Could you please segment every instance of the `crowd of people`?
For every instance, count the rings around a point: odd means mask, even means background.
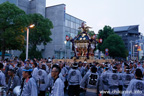
[[[133,61],[123,61],[107,62],[101,63],[95,62],[89,63],[85,61],[83,62],[64,62],[60,61],[55,63],[50,58],[48,59],[44,59],[38,60],[34,58],[33,60],[27,60],[23,61],[18,59],[8,59],[1,61],[0,62],[0,96],[64,96],[66,92],[69,96],[80,96],[80,93],[83,93],[84,96],[144,96],[144,64],[143,62]]]

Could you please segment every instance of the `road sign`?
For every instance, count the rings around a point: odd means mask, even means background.
[[[107,48],[106,47],[105,52],[108,52],[110,50]]]
[[[104,54],[107,56],[110,54],[107,52]]]
[[[102,39],[100,37],[99,42],[100,43],[102,43]]]

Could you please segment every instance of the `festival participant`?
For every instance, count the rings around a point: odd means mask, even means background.
[[[48,58],[48,62],[52,62],[51,58],[49,56]]]
[[[141,68],[140,68],[142,72],[143,76],[143,80],[144,78],[144,63],[143,63]]]
[[[16,72],[17,77],[18,76],[21,81],[22,77],[22,70],[21,66],[22,66],[21,62],[18,62],[17,66],[17,70],[15,70]]]
[[[69,96],[79,96],[79,95],[80,91],[79,93],[80,88],[80,84],[82,77],[80,71],[76,68],[78,68],[78,64],[76,63],[74,63],[72,69],[71,68],[68,74],[68,78],[67,78],[69,86],[68,91]]]
[[[141,62],[138,62],[137,67],[137,68],[141,68],[142,67]]]
[[[92,66],[90,72],[89,72],[85,75],[81,81],[80,86],[82,88],[85,90],[86,90],[85,96],[98,96],[98,89],[100,81],[99,80],[99,76],[97,72],[97,68],[94,66]]]
[[[82,63],[81,60],[78,64],[78,69],[81,73],[81,75],[83,75],[84,67],[83,68]]]
[[[129,84],[132,78],[133,79],[134,78],[134,74],[132,74],[130,73],[130,69],[128,65],[126,68],[126,73],[124,73],[121,75],[123,84],[123,91],[125,91]]]
[[[17,60],[12,61],[14,62],[13,66],[14,64],[14,67],[16,67],[18,63]]]
[[[97,72],[99,75],[100,76],[101,75],[103,71],[103,67],[104,63],[100,63],[102,64],[98,64],[97,68]]]
[[[57,65],[55,65],[52,67],[51,76],[54,80],[52,81],[54,81],[52,87],[51,86],[51,91],[50,96],[64,96],[64,85],[63,81],[59,78],[59,74],[61,71],[60,67]]]
[[[51,71],[51,63],[50,62],[46,62],[47,67],[46,71],[48,75]]]
[[[128,87],[123,95],[124,96],[144,96],[144,81],[142,80],[143,76],[142,75],[142,71],[140,69],[136,69],[135,74],[135,79],[133,79],[131,80],[129,85],[128,86]]]
[[[51,71],[51,63],[47,61],[46,64],[46,71],[48,75]]]
[[[61,72],[60,73],[63,77],[64,84],[65,86],[65,91],[67,86],[67,82],[66,78],[67,80],[68,70],[67,69],[61,61],[59,64],[60,69],[61,67]]]
[[[104,69],[105,71],[101,74],[100,81],[101,79],[101,83],[100,87],[101,85],[101,90],[104,91],[108,91],[109,87],[108,82],[108,75],[106,75],[112,72],[110,71],[108,65],[106,63]],[[104,94],[102,95],[104,96],[108,96],[108,94],[106,93]]]
[[[8,74],[10,77],[8,83],[8,93],[7,91],[8,96],[16,96],[13,94],[13,90],[15,87],[20,85],[20,80],[18,76],[16,75],[15,74],[13,69],[9,69]]]
[[[129,66],[130,70],[130,73],[132,73],[134,69],[133,64],[133,62],[130,62]],[[125,68],[126,70],[126,67]]]
[[[38,96],[45,96],[46,92],[47,85],[48,81],[47,74],[45,70],[46,69],[44,64],[42,64],[42,68],[37,67],[37,63],[35,63],[33,64],[34,72],[33,70],[32,75],[36,80],[37,84],[39,93]]]
[[[108,76],[109,92],[110,92],[109,95],[111,96],[116,95],[114,96],[119,96],[119,82],[120,76],[117,72],[117,68],[115,65],[112,70],[112,73],[109,73]]]
[[[23,80],[21,85],[21,89],[20,96],[38,96],[38,91],[36,81],[32,76],[31,74],[32,70],[33,69],[29,67],[25,67],[27,68],[23,69],[23,75],[22,73],[23,77]]]
[[[48,75],[48,79],[47,90],[50,94],[51,93],[53,85],[54,85],[54,79],[51,74],[52,74],[51,71]],[[64,84],[65,78],[61,75],[63,74],[59,73],[59,77],[63,82]],[[56,67],[60,65],[55,64],[51,67],[55,67],[56,65]],[[52,68],[51,69],[52,71]]]
[[[1,76],[0,82],[0,86],[6,86],[5,78],[5,74],[3,72],[3,68],[4,66],[1,62],[0,64],[0,78]]]
[[[15,67],[13,60],[10,61],[9,69],[14,69]]]
[[[135,64],[137,63],[133,64],[133,70],[131,71],[134,75],[137,68],[137,64]]]
[[[88,71],[90,67],[88,63],[85,61],[83,63],[82,69],[83,69],[82,73],[82,77],[84,77],[84,76]]]
[[[31,65],[29,60],[26,60],[26,64],[25,67],[32,67],[32,65]]]

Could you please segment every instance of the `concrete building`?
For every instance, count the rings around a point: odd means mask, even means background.
[[[39,13],[45,17],[45,12],[46,0],[0,0],[0,4],[7,1],[14,4],[20,8],[20,9],[24,10],[27,14],[38,13]]]
[[[0,4],[6,2],[7,1],[14,4],[18,6],[18,0],[0,0]]]
[[[78,33],[78,29],[81,25],[82,22],[86,22],[84,21],[66,13],[65,11],[66,7],[66,5],[64,4],[57,5],[49,7],[46,7],[46,0],[2,0],[2,1],[0,0],[0,3],[4,3],[2,2],[8,1],[15,4],[20,8],[26,12],[27,14],[38,13],[42,14],[44,17],[50,19],[52,21],[54,28],[51,30],[52,34],[51,36],[52,40],[51,42],[44,46],[42,45],[38,46],[39,50],[42,51],[42,54],[44,58],[52,57],[55,56],[55,58],[62,58],[66,56],[66,57],[71,58],[73,55],[74,57],[74,52],[72,52],[72,45],[69,41],[65,43],[64,43],[66,35],[73,37],[75,37]],[[19,56],[20,54],[21,53],[17,51],[17,52],[12,51],[11,53],[15,56]]]
[[[70,41],[66,42],[66,44],[63,42],[66,41],[66,35],[73,37],[75,37],[78,33],[78,29],[81,25],[82,21],[83,23],[84,21],[77,18],[73,16],[66,13],[65,10],[66,6],[65,4],[61,4],[59,5],[48,7],[46,9],[46,18],[49,18],[53,23],[54,27],[55,28],[51,30],[52,32],[52,36],[50,37],[54,40],[52,42],[47,44],[45,47],[44,51],[43,52],[43,57],[50,57],[55,56],[55,58],[63,58],[64,56],[64,59],[66,54],[66,57],[71,58],[73,55],[74,57],[74,52],[72,52],[71,46],[72,46]]]
[[[141,37],[139,30],[139,25],[133,25],[129,26],[115,27],[113,28],[115,33],[122,37],[123,42],[124,40],[125,48],[128,50],[129,54],[129,55],[132,59],[132,57],[136,57],[137,53],[137,49],[136,51],[137,48],[134,46],[138,43],[134,42],[139,39],[140,39],[140,35]]]
[[[144,61],[144,36],[142,36],[141,43],[140,44],[141,48],[140,55],[139,55],[141,60],[142,58]]]

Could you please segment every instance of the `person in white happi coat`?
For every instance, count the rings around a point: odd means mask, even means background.
[[[39,67],[35,67],[37,66],[37,63],[34,63],[33,68],[35,66],[34,70],[32,75],[36,80],[39,92],[38,96],[42,96],[46,94],[46,90],[48,82],[47,74],[45,70],[45,68],[44,66],[46,66],[42,64],[42,68],[44,68],[44,69],[40,69]]]
[[[100,81],[99,76],[97,72],[97,68],[94,66],[92,66],[90,72],[87,72],[86,74],[81,81],[80,86],[82,88],[85,90],[86,90],[85,96],[98,96],[99,92],[99,87]]]
[[[123,73],[121,76],[123,84],[123,91],[125,91],[128,86],[130,82],[134,77],[134,74],[132,73],[130,73],[130,69],[128,65],[126,68],[126,73]]]
[[[61,71],[60,67],[58,65],[54,65],[52,68],[51,75],[54,81],[52,86],[50,96],[64,96],[64,85],[63,81],[59,78],[59,74]]]
[[[144,96],[144,80],[142,80],[143,76],[142,75],[142,71],[140,69],[136,69],[135,75],[135,79],[133,79],[131,80],[129,85],[128,86],[128,87],[125,92],[124,94],[123,92],[123,96]]]
[[[119,85],[120,81],[119,83],[120,75],[121,74],[117,73],[117,68],[115,65],[112,70],[114,72],[107,74],[108,76],[108,83],[109,87],[108,90],[109,88],[108,92],[109,90],[109,95],[111,96],[115,95],[113,96],[119,96]]]
[[[108,80],[108,75],[106,74],[112,73],[109,69],[108,65],[106,64],[105,63],[104,71],[101,75],[100,77],[101,85],[100,84],[101,91],[108,91],[109,87]],[[103,96],[107,96],[109,94],[105,93],[104,92]]]
[[[48,77],[47,90],[50,94],[51,93],[53,85],[54,85],[54,79],[51,74],[53,73],[50,72],[47,77]],[[61,73],[59,73],[59,77],[63,82],[63,84],[65,80]],[[54,66],[58,66],[60,65],[55,65],[57,64],[53,65],[54,68]]]
[[[47,65],[47,69],[46,70],[47,74],[51,73],[51,64],[52,63],[48,62],[45,64]]]
[[[75,96],[73,95],[78,96],[79,96],[80,90],[80,83],[82,79],[82,77],[80,71],[76,68],[78,68],[78,64],[76,63],[75,63],[71,66],[73,66],[72,69],[71,68],[68,74],[68,79],[67,77],[69,87],[68,88],[68,92],[69,96]]]
[[[7,92],[8,96],[16,96],[13,92],[13,90],[15,87],[20,85],[20,79],[16,74],[15,76],[15,71],[13,69],[9,69],[8,74],[10,77],[8,83],[8,91]]]
[[[68,74],[68,70],[67,69],[62,62],[61,64],[60,62],[59,66],[61,69],[61,73],[64,78],[64,83],[66,83],[66,78]]]
[[[4,66],[1,62],[0,64],[0,86],[6,86],[5,78],[5,74],[1,71],[3,71],[3,66]]]
[[[32,68],[28,67],[27,66],[24,70],[23,68],[23,77],[22,81],[21,88],[20,96],[38,96],[38,90],[35,78],[31,76]]]

